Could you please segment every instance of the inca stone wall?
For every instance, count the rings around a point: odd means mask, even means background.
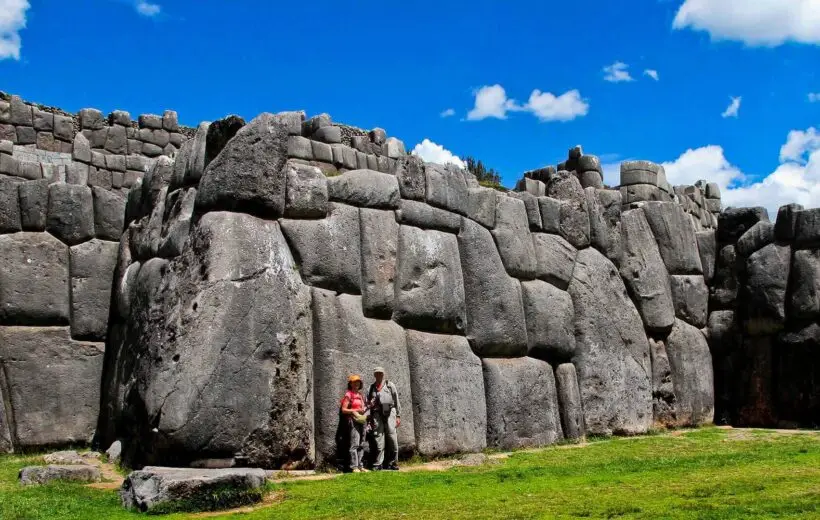
[[[775,223],[771,223],[765,208],[730,209],[720,215],[716,251],[717,261],[710,303],[709,329],[717,373],[716,398],[718,418],[729,423],[748,426],[816,427],[820,425],[820,328],[820,211],[792,204],[780,208]]]
[[[175,112],[167,112],[163,118],[141,115],[139,129],[133,126],[127,112],[114,112],[106,121],[97,110],[87,109],[75,117],[58,110],[25,103],[17,96],[0,95],[0,405],[0,452],[64,444],[90,443],[98,418],[100,383],[108,324],[110,294],[119,241],[122,234],[127,187],[138,181],[156,160],[149,156],[176,153],[170,139],[185,141],[185,134],[165,131],[166,148],[157,153],[140,139],[158,136],[156,129],[146,130],[146,125],[163,125],[180,133]]]
[[[235,116],[171,133],[176,116],[143,116],[138,128],[118,111],[99,129],[100,113],[86,109],[78,116],[70,154],[7,142],[0,144],[0,159],[15,174],[1,176],[0,254],[7,269],[0,276],[0,450],[84,442],[92,437],[103,447],[120,439],[126,464],[187,465],[201,459],[228,459],[239,466],[290,467],[333,462],[339,402],[349,372],[367,375],[380,364],[400,389],[404,406],[399,441],[403,451],[432,455],[541,445],[591,434],[638,434],[655,427],[712,423],[717,392],[718,419],[743,423],[751,410],[766,423],[812,424],[817,355],[811,284],[787,285],[785,311],[758,316],[759,303],[777,299],[776,269],[752,268],[740,260],[768,250],[767,232],[751,225],[759,210],[722,210],[716,184],[671,187],[661,166],[640,160],[621,164],[621,187],[604,187],[600,160],[576,147],[561,164],[527,172],[512,193],[482,187],[470,173],[407,156],[403,143],[377,128],[369,132],[334,122],[325,114],[308,119],[301,113],[262,114],[249,123]],[[813,210],[786,209],[772,230],[774,245],[791,247],[761,261],[768,267],[781,260],[807,280],[812,280],[815,239],[777,238],[784,221],[807,237],[820,236]],[[149,139],[164,140],[162,132],[183,137],[157,157]],[[126,156],[106,148],[108,136],[126,134]]]

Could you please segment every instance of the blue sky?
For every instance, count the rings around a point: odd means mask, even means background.
[[[107,111],[124,108],[134,114],[176,109],[182,122],[191,125],[235,112],[249,119],[260,112],[305,109],[309,115],[328,111],[335,120],[367,128],[380,125],[412,147],[427,138],[457,156],[473,155],[502,172],[505,185],[512,185],[524,170],[558,162],[575,143],[613,164],[630,157],[665,162],[673,183],[688,183],[702,177],[718,179],[731,203],[775,206],[786,199],[820,206],[820,95],[820,0],[632,0],[628,2],[596,0],[524,2],[476,0],[469,3],[438,1],[395,2],[167,0],[0,0],[0,81],[0,89],[72,111],[91,106]],[[617,185],[617,167],[609,166],[606,180]]]

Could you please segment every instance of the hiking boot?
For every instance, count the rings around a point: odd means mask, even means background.
[[[362,472],[360,468],[355,468],[351,470],[351,472],[356,473]]]
[[[371,471],[363,467],[358,469],[360,470],[358,471],[363,472],[367,472]]]

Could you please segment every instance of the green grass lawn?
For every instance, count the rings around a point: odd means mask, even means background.
[[[820,433],[782,434],[764,431],[709,429],[627,439],[596,440],[585,447],[552,447],[537,451],[518,452],[496,464],[434,472],[348,474],[332,480],[291,482],[270,486],[281,500],[249,512],[215,518],[268,519],[304,519],[337,518],[368,519],[419,518],[424,520],[458,518],[666,518],[820,518]],[[115,491],[93,489],[79,485],[58,485],[23,489],[17,485],[17,471],[26,464],[41,463],[37,457],[4,456],[0,458],[0,516],[3,520],[36,519],[133,519],[145,516],[121,510]],[[193,518],[185,515],[170,515],[164,518]]]

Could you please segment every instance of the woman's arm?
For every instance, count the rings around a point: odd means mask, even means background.
[[[356,413],[356,411],[350,408],[351,401],[349,397],[344,397],[341,404],[341,410],[343,415],[352,415]]]

